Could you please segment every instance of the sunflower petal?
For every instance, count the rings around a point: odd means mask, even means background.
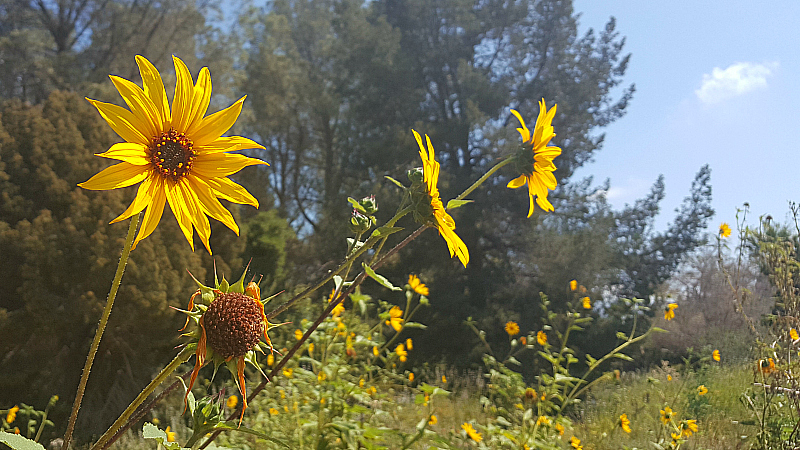
[[[144,92],[141,88],[134,83],[121,77],[111,75],[109,77],[128,106],[135,117],[147,127],[141,131],[150,136],[156,136],[160,135],[161,123],[159,115],[153,102]]]
[[[149,164],[150,162],[146,152],[147,146],[142,144],[127,142],[114,144],[109,150],[103,153],[96,154],[96,156],[123,161],[134,165],[141,166]]]
[[[193,93],[193,86],[192,77],[185,63],[179,58],[173,55],[173,60],[177,78],[173,100],[172,109],[172,127],[179,132],[186,132],[188,126],[191,113]]]
[[[198,127],[197,125],[192,135],[193,142],[198,146],[203,146],[211,143],[231,128],[240,114],[246,96],[244,96],[228,108],[224,109],[202,119]]]
[[[517,130],[520,134],[523,142],[528,142],[530,138],[530,132],[527,127],[524,120],[518,111],[511,109],[511,113],[518,119],[521,124],[521,128],[517,128]]]
[[[140,182],[147,178],[148,174],[147,170],[141,166],[131,164],[126,162],[122,162],[111,166],[103,170],[85,182],[77,184],[80,187],[91,190],[105,190],[126,187]]]
[[[142,133],[147,130],[143,123],[139,120],[129,111],[119,106],[87,98],[85,99],[96,107],[101,115],[118,135],[126,141],[147,145],[149,142],[148,138]]]
[[[180,228],[194,252],[193,230],[192,222],[183,204],[182,197],[179,192],[178,183],[168,182],[164,182],[164,186],[166,193],[166,197],[177,220]]]
[[[507,187],[509,188],[514,189],[524,186],[527,181],[527,175],[523,174],[518,177],[508,182]]]
[[[466,266],[469,260],[469,252],[463,240],[450,228],[440,226],[439,229],[440,234],[448,245],[451,257],[457,256],[464,266]],[[437,222],[439,219],[437,216]],[[442,225],[441,221],[439,225]]]
[[[164,210],[166,199],[164,184],[164,180],[157,178],[153,183],[151,203],[147,207],[138,235],[132,246],[132,250],[136,248],[137,244],[142,240],[148,237],[155,229],[160,221]],[[135,198],[134,204],[137,202]]]
[[[246,149],[266,149],[263,146],[247,138],[240,136],[223,136],[216,139],[210,143],[200,147],[195,146],[198,155],[201,155],[215,153],[236,151]]]
[[[210,101],[212,87],[210,73],[207,67],[203,67],[198,76],[197,82],[193,89],[193,95],[191,107],[191,112],[188,123],[186,133],[190,135],[194,132],[201,122],[207,111]]]
[[[214,192],[211,187],[198,177],[189,176],[187,180],[188,185],[197,196],[203,209],[203,212],[224,224],[239,236],[239,228],[232,215],[217,199]]]
[[[154,183],[155,177],[147,177],[140,185],[136,196],[131,204],[125,212],[110,222],[112,224],[126,219],[139,212],[152,203],[153,193],[152,188]]]
[[[180,180],[176,184],[180,198],[182,201],[189,218],[197,231],[199,238],[210,254],[212,254],[209,243],[210,234],[211,234],[210,224],[206,215],[203,210],[199,199],[196,192],[190,186],[188,180],[185,178]]]
[[[143,56],[137,55],[136,60],[143,82],[144,90],[145,94],[151,99],[159,115],[160,125],[158,134],[167,131],[168,125],[171,121],[171,116],[166,93],[162,79],[156,68]]]
[[[195,159],[192,169],[196,174],[206,178],[212,178],[225,177],[235,173],[248,166],[261,164],[268,165],[267,163],[257,159],[247,157],[239,154],[219,153],[214,154],[199,156]]]
[[[537,196],[536,201],[537,203],[543,210],[551,212],[555,210],[552,204],[548,201],[546,196]]]
[[[256,198],[251,195],[245,188],[227,178],[224,177],[220,178],[205,179],[204,181],[214,190],[216,196],[235,203],[246,204],[259,208],[259,204]]]

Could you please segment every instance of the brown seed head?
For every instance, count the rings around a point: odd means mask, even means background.
[[[225,359],[242,356],[255,347],[263,334],[265,325],[261,307],[253,298],[241,293],[224,293],[218,295],[208,308],[203,319],[208,345]]]

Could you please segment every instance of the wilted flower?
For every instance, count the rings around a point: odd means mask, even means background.
[[[201,69],[196,85],[184,62],[173,56],[177,79],[171,112],[161,76],[153,65],[144,57],[136,56],[144,88],[117,76],[109,77],[131,110],[87,98],[116,133],[127,142],[115,144],[107,151],[96,156],[122,161],[105,169],[78,186],[92,190],[106,190],[127,187],[141,182],[136,197],[128,209],[110,223],[126,219],[148,208],[132,248],[154,231],[162,216],[165,204],[169,204],[186,239],[194,249],[192,229],[196,229],[201,241],[211,254],[209,239],[211,232],[208,216],[220,221],[238,235],[239,228],[230,212],[219,202],[219,198],[236,203],[258,207],[258,201],[242,187],[227,177],[248,166],[268,163],[228,151],[264,147],[247,138],[237,136],[223,137],[239,116],[245,96],[224,110],[205,117],[211,97],[211,78],[207,68]]]

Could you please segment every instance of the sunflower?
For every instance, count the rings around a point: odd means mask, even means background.
[[[461,427],[468,435],[472,440],[478,443],[482,441],[483,437],[482,437],[481,433],[477,432],[474,428],[470,423],[464,423]]]
[[[200,287],[190,300],[188,310],[183,311],[196,325],[195,329],[183,335],[191,338],[188,344],[196,347],[196,361],[185,396],[186,401],[201,367],[209,360],[214,362],[215,370],[224,363],[234,377],[242,397],[243,406],[240,418],[240,423],[247,405],[244,374],[245,363],[250,363],[263,373],[257,362],[255,352],[274,351],[271,341],[267,333],[270,328],[277,326],[268,322],[264,313],[264,304],[272,298],[261,300],[259,286],[252,281],[244,288],[244,273],[238,282],[231,285],[223,278],[221,283],[215,281],[215,288],[211,288],[197,282]],[[264,342],[260,341],[263,335]],[[196,298],[200,299],[195,303]]]
[[[452,217],[446,212],[437,187],[440,165],[434,158],[434,149],[429,137],[426,134],[427,153],[425,149],[421,137],[416,131],[412,130],[415,137],[418,143],[419,151],[423,164],[423,179],[426,184],[427,191],[430,201],[431,215],[426,218],[431,224],[437,228],[440,234],[446,242],[452,258],[456,255],[465,267],[469,260],[469,254],[466,245],[454,231],[456,227],[455,223]]]
[[[412,290],[421,295],[425,296],[429,295],[429,288],[423,283],[421,281],[416,275],[409,275],[408,283]]]
[[[627,433],[631,433],[630,422],[630,421],[627,416],[627,414],[622,414],[620,417],[620,422],[619,422],[622,429]]]
[[[714,349],[712,353],[712,359],[717,362],[718,362],[721,360],[720,353],[718,349]]]
[[[672,409],[668,406],[667,405],[664,409],[660,410],[661,417],[660,419],[664,425],[666,425],[670,422],[671,422],[673,415],[675,414]]]
[[[730,236],[732,231],[731,230],[730,226],[726,223],[722,223],[719,228],[719,233],[720,237],[725,238],[729,237]]]
[[[510,110],[520,122],[522,126],[517,129],[523,140],[522,149],[516,158],[518,167],[522,174],[508,183],[506,187],[514,189],[521,187],[527,183],[530,201],[528,216],[530,218],[534,210],[534,198],[541,209],[548,211],[554,211],[552,204],[547,200],[548,190],[553,190],[557,186],[557,182],[552,172],[557,169],[552,160],[561,154],[561,148],[547,145],[555,135],[552,123],[557,108],[556,104],[548,111],[543,98],[539,103],[540,109],[539,115],[535,124],[533,135],[529,130],[520,114],[515,110]]]
[[[664,316],[666,320],[670,321],[671,320],[675,317],[675,313],[674,310],[678,308],[678,304],[676,303],[669,303],[665,308],[664,312]]]
[[[699,396],[702,396],[707,394],[708,392],[708,388],[703,385],[701,385],[697,387],[697,392]]]
[[[397,333],[402,329],[403,317],[403,312],[398,306],[394,306],[389,310],[390,318],[384,322],[386,325],[390,325]]]
[[[520,330],[519,325],[514,321],[508,321],[505,325],[505,330],[506,332],[510,337],[519,334]]]
[[[245,167],[267,163],[228,151],[264,147],[249,139],[239,136],[221,137],[235,122],[241,111],[244,97],[222,111],[206,116],[211,94],[211,78],[207,68],[202,69],[195,84],[187,67],[179,58],[173,56],[177,79],[171,111],[161,77],[153,65],[144,57],[136,56],[144,89],[130,81],[116,76],[109,77],[130,109],[86,98],[125,142],[114,144],[110,149],[96,156],[123,161],[105,169],[78,186],[91,190],[105,190],[126,187],[140,183],[136,197],[126,211],[110,222],[125,220],[147,208],[141,227],[132,248],[154,231],[168,202],[186,238],[194,251],[193,234],[195,228],[205,247],[212,253],[208,242],[211,232],[207,215],[221,222],[238,234],[239,229],[230,212],[220,203],[219,198],[233,202],[258,207],[258,201],[242,187],[227,178]]]

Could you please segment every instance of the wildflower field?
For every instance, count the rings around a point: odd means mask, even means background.
[[[6,2],[0,10],[0,274],[6,283],[0,291],[0,448],[18,449],[505,449],[788,449],[800,446],[800,389],[793,375],[800,358],[800,304],[796,279],[800,268],[800,207],[790,202],[788,225],[766,216],[753,219],[747,204],[714,222],[709,164],[699,167],[689,192],[665,230],[654,225],[665,190],[662,176],[636,203],[615,210],[608,202],[609,185],[573,176],[603,146],[602,128],[622,117],[635,89],[625,78],[630,55],[612,17],[601,31],[578,34],[578,14],[570,1],[485,2],[431,1],[274,1],[262,6],[244,1],[236,12],[218,1],[74,2]]]

